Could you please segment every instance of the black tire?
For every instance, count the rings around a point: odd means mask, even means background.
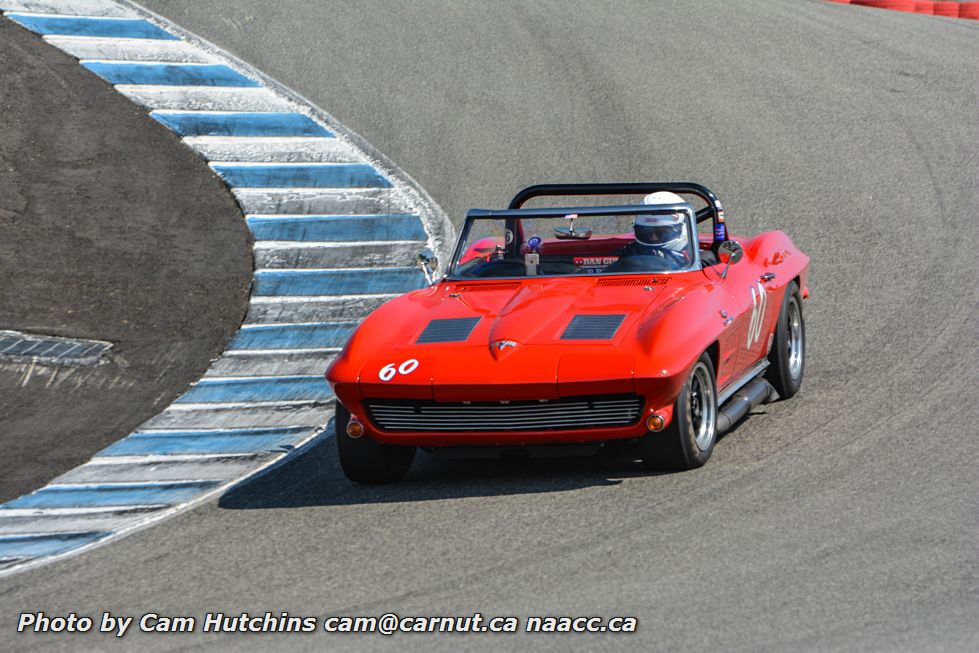
[[[769,356],[770,364],[766,372],[765,377],[778,393],[781,399],[789,399],[797,393],[801,386],[805,368],[805,326],[798,284],[794,281],[787,286],[776,324],[774,340]]]
[[[644,466],[648,469],[662,469],[685,470],[697,468],[705,464],[710,457],[717,438],[717,420],[718,412],[715,374],[711,358],[704,352],[694,366],[674,404],[673,419],[663,431],[647,433],[640,442],[640,453]]]
[[[361,484],[381,484],[394,482],[403,478],[412,464],[416,453],[416,447],[382,444],[365,435],[359,438],[352,438],[345,431],[350,418],[350,412],[337,401],[335,416],[335,436],[341,468],[348,479]]]

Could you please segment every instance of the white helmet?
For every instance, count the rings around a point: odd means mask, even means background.
[[[649,215],[637,215],[634,222],[634,229],[636,240],[639,244],[677,251],[682,251],[687,247],[689,239],[685,221],[686,217],[682,211],[669,214]],[[689,206],[680,196],[668,191],[661,191],[647,195],[642,202],[647,205],[675,205],[679,204]]]

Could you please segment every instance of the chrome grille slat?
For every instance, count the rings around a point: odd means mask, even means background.
[[[598,412],[608,412],[615,413],[632,408],[627,406],[618,408],[598,408],[590,410],[543,413],[538,414],[534,413],[511,414],[503,413],[492,414],[473,412],[475,413],[457,412],[427,412],[420,413],[387,411],[383,409],[373,409],[374,414],[396,417],[413,417],[421,414],[446,418],[457,417],[467,419],[475,415],[483,415],[502,418],[541,418],[558,417],[570,415],[589,414],[594,414]]]
[[[626,401],[608,402],[599,400],[592,402],[560,403],[553,402],[529,404],[523,403],[501,403],[490,405],[471,403],[425,403],[419,402],[418,408],[425,410],[448,410],[461,409],[469,412],[473,410],[481,410],[494,411],[519,409],[527,410],[561,408],[570,409],[586,408],[590,405],[632,405],[634,401]],[[415,410],[417,407],[407,402],[403,405],[385,404],[375,400],[371,403],[378,408],[397,410]]]
[[[579,428],[591,428],[606,427],[627,426],[630,422],[624,420],[619,422],[599,423],[563,423],[545,428],[538,425],[500,425],[492,432],[507,431],[527,431],[550,430],[573,430]],[[426,425],[424,429],[410,428],[411,425],[400,425],[394,424],[385,430],[395,431],[399,430],[424,431],[478,432],[473,429],[462,428],[457,425]]]
[[[383,430],[407,432],[443,431],[468,432],[569,430],[584,428],[619,427],[636,423],[642,414],[643,399],[635,395],[604,395],[592,397],[576,397],[548,401],[544,403],[531,401],[515,401],[509,404],[497,402],[477,402],[466,404],[459,402],[437,402],[426,400],[367,400],[365,404],[370,419]]]
[[[432,426],[424,429],[427,432],[455,432],[476,433],[477,431],[445,427]],[[524,432],[537,431],[546,429],[524,428],[501,427],[494,432]],[[600,425],[606,427],[628,426],[625,423],[621,424],[616,424]],[[566,428],[556,428],[548,430],[574,430],[567,426]],[[409,431],[409,429],[389,429],[392,431]],[[596,427],[596,425],[583,425],[584,428]],[[417,429],[410,429],[410,431],[417,431]]]
[[[468,411],[455,409],[437,410],[425,410],[424,414],[448,417],[455,415],[466,417],[474,415],[481,415],[494,416],[500,414],[506,414],[512,416],[519,416],[523,415],[534,416],[563,415],[585,411],[592,412],[599,410],[617,410],[630,408],[631,404],[616,406],[598,405],[591,409],[586,406],[576,409],[553,409],[545,411],[530,411],[524,410],[504,411],[490,411],[478,410]],[[389,409],[385,407],[375,407],[373,412],[391,415],[404,415],[408,416],[420,414],[412,409]]]
[[[538,425],[547,427],[562,424],[570,424],[585,423],[600,424],[623,421],[629,423],[635,416],[631,414],[624,415],[607,415],[590,419],[580,418],[565,418],[548,420],[544,419],[498,420],[494,421],[494,427],[521,425]],[[415,425],[420,420],[408,419],[398,419],[378,417],[377,419],[388,425],[398,424],[403,425]],[[441,420],[431,422],[440,425],[449,425],[463,427],[473,424],[471,420]]]
[[[600,413],[621,413],[625,411],[634,410],[634,408],[628,406],[617,408],[603,408],[592,410],[570,411],[566,412],[534,414],[535,413],[525,413],[518,415],[511,415],[504,412],[493,415],[487,415],[491,417],[520,419],[531,418],[545,419],[552,418],[566,417],[570,415],[586,415]],[[429,412],[411,413],[398,413],[386,412],[382,409],[372,411],[376,414],[382,414],[394,417],[414,417],[420,415],[424,415],[449,419],[456,418],[468,419],[474,415],[486,415],[486,413],[476,413],[472,414],[463,412],[449,413],[433,413]]]
[[[587,419],[534,420],[514,420],[495,422],[495,426],[536,425],[549,426],[561,424],[571,425],[584,423],[597,424],[601,424],[615,422],[630,422],[634,416],[604,416],[603,418]],[[451,426],[455,427],[464,426],[472,423],[465,420],[450,421],[448,420],[439,420],[437,425],[444,426]],[[385,424],[413,425],[416,421],[407,419],[395,420],[385,420]]]

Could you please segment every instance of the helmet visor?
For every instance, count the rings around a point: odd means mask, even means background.
[[[682,212],[668,215],[647,215],[637,216],[634,226],[636,240],[642,244],[651,245],[661,245],[675,240],[682,237],[684,229],[683,216]]]

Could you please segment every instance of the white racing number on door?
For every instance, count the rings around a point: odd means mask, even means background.
[[[764,287],[761,282],[757,282],[751,289],[752,305],[752,311],[747,336],[747,347],[750,348],[760,340],[760,339],[767,301],[767,294]]]
[[[398,365],[393,363],[383,366],[379,373],[380,380],[384,382],[390,382],[397,374],[408,375],[417,369],[420,362],[416,359],[409,359]]]

